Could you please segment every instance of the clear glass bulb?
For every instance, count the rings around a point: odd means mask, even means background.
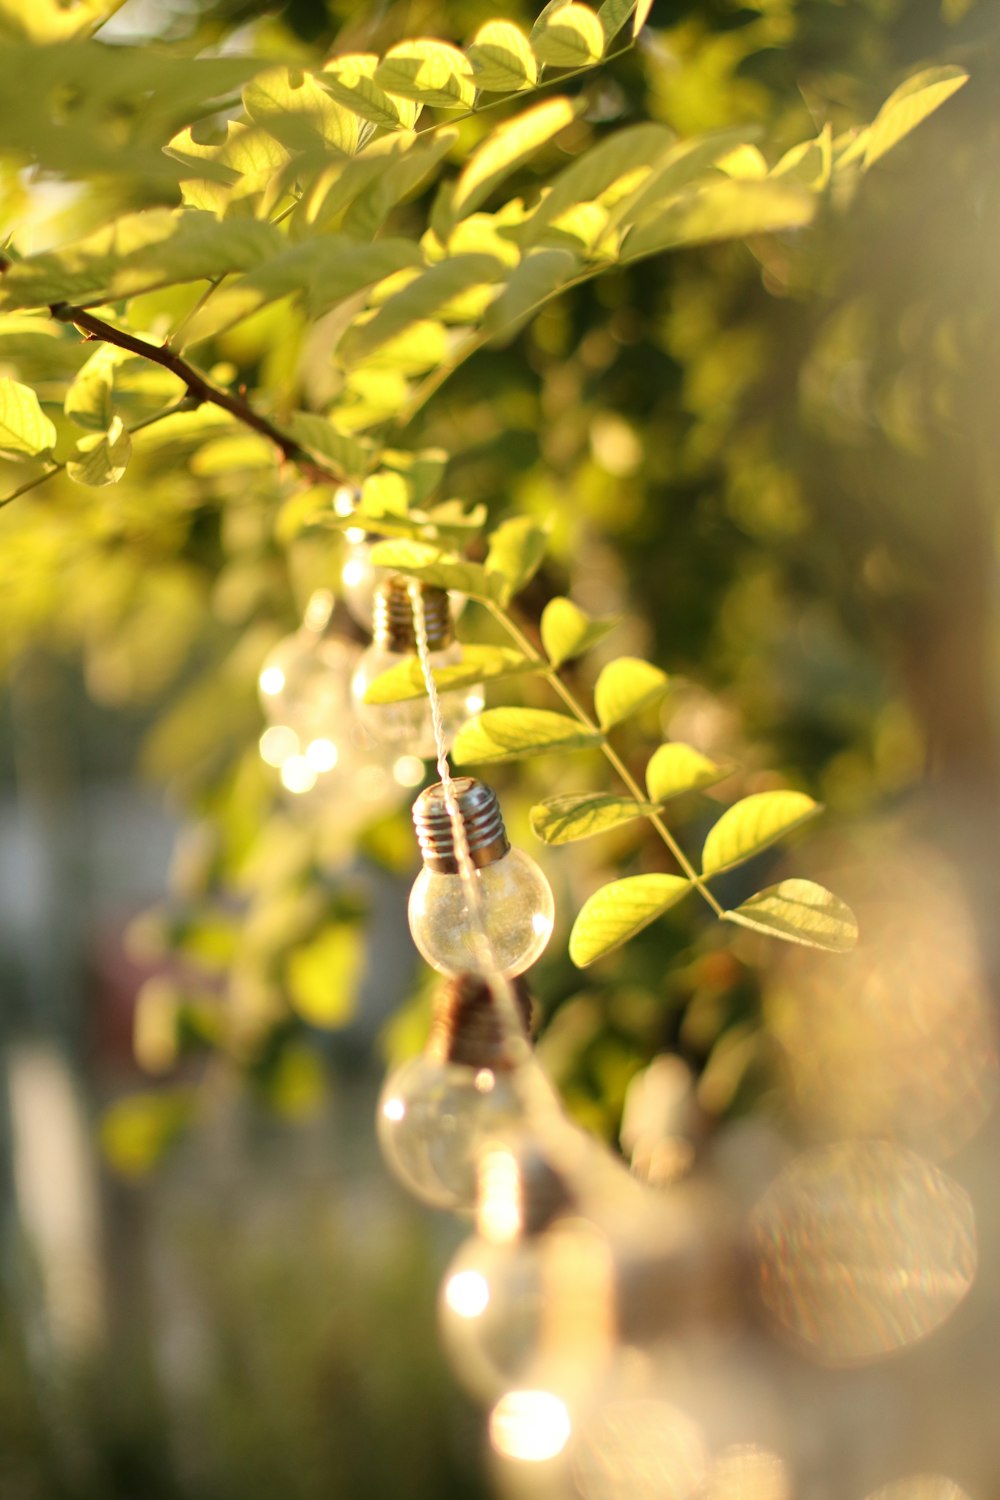
[[[438,754],[428,697],[422,697],[391,704],[377,705],[365,703],[364,696],[370,683],[385,672],[408,659],[411,653],[393,651],[374,642],[363,652],[354,674],[352,686],[358,717],[367,730],[382,744],[395,748],[397,753],[432,758]],[[485,701],[481,684],[442,694],[439,699],[447,749],[458,730],[468,719],[481,711]],[[456,665],[462,661],[462,647],[457,641],[429,654],[432,667]]]
[[[289,730],[299,741],[293,748],[290,736],[282,737],[287,743],[287,754],[272,763],[281,764],[291,753],[309,757],[318,772],[332,767],[330,744],[336,747],[352,715],[351,677],[357,663],[358,651],[351,643],[304,628],[278,642],[265,660],[258,678],[260,703],[270,726]],[[309,756],[309,747],[314,740],[327,742]]]
[[[377,584],[388,575],[388,569],[373,564],[371,557],[374,547],[386,538],[366,533],[360,526],[347,528],[344,533],[345,544],[341,572],[341,596],[350,614],[368,633],[372,632],[374,611],[374,595]],[[464,594],[450,593],[450,606],[452,617],[457,618],[468,601]]]
[[[440,1208],[474,1211],[477,1198],[477,1163],[483,1143],[522,1121],[523,1107],[508,1072],[472,1067],[420,1054],[390,1074],[380,1096],[377,1113],[377,1133],[384,1158],[398,1180],[421,1201]]]
[[[346,543],[341,572],[341,595],[345,605],[353,618],[369,632],[372,628],[373,618],[373,600],[375,585],[379,577],[385,576],[385,570],[376,568],[370,559],[373,546],[382,538],[367,535],[360,527],[349,527],[344,534]]]
[[[446,1274],[439,1298],[439,1325],[445,1353],[458,1379],[477,1398],[492,1402],[505,1391],[532,1383],[544,1373],[547,1384],[576,1396],[589,1389],[606,1368],[616,1345],[612,1264],[604,1237],[580,1219],[565,1219],[513,1243],[497,1244],[480,1237],[471,1238],[459,1249]]]
[[[477,870],[482,910],[493,956],[499,970],[510,978],[524,972],[538,959],[548,943],[554,924],[554,898],[547,879],[535,861],[523,851],[511,847],[506,854]],[[482,971],[476,924],[470,912],[461,875],[434,872],[425,865],[416,879],[410,895],[408,911],[411,934],[418,949],[429,964],[443,974]]]

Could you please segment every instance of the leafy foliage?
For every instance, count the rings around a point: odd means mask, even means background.
[[[0,285],[0,443],[11,488],[2,579],[12,612],[6,654],[40,638],[78,646],[94,693],[119,704],[177,685],[145,751],[149,766],[182,779],[187,800],[213,831],[214,857],[177,884],[160,944],[203,964],[208,950],[233,957],[245,913],[251,938],[228,978],[233,1017],[214,1045],[261,1048],[277,1014],[325,1027],[347,1023],[357,987],[357,911],[327,876],[345,850],[335,829],[294,826],[257,756],[253,680],[270,644],[299,616],[310,589],[337,582],[346,529],[378,537],[371,562],[473,598],[464,662],[437,671],[439,688],[499,683],[514,701],[488,709],[459,733],[453,757],[462,766],[533,762],[511,780],[532,803],[531,827],[548,846],[598,840],[594,885],[574,924],[569,954],[581,966],[613,953],[695,889],[703,912],[790,942],[842,950],[855,938],[850,912],[815,882],[789,877],[740,901],[728,877],[817,813],[815,800],[733,768],[739,757],[679,738],[665,722],[692,650],[623,629],[619,656],[609,640],[622,600],[589,588],[573,554],[585,537],[619,538],[645,505],[630,562],[646,603],[674,588],[677,610],[701,621],[722,584],[695,593],[683,549],[704,547],[707,577],[721,570],[706,536],[734,522],[684,514],[654,520],[645,475],[665,477],[682,500],[700,487],[752,527],[794,527],[795,497],[758,418],[740,430],[735,413],[765,358],[745,278],[778,292],[789,325],[807,299],[818,243],[866,211],[882,159],[965,84],[962,68],[925,68],[886,97],[832,103],[815,125],[796,102],[770,118],[740,59],[784,44],[775,18],[733,25],[726,65],[684,25],[670,33],[682,63],[667,90],[656,48],[635,50],[650,4],[556,0],[537,15],[472,21],[469,42],[373,28],[330,56],[262,41],[257,56],[191,56],[184,47],[113,44],[90,34],[99,6],[4,8],[0,202],[14,226],[27,172],[87,188],[59,234],[13,228]],[[370,702],[419,697],[424,683],[410,660],[372,684]],[[347,839],[397,869],[410,846],[381,827]],[[701,246],[735,306],[697,281]],[[823,358],[800,381],[825,413]],[[642,338],[657,348],[652,378],[628,362]],[[753,611],[735,583],[727,621]],[[336,996],[322,986],[324,965],[344,976]],[[355,497],[347,516],[334,503],[345,481]],[[700,872],[683,850],[705,842]],[[642,964],[641,940],[620,962]],[[72,325],[90,310],[83,344]]]

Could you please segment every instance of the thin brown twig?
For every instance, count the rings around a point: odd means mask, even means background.
[[[190,396],[200,403],[212,404],[227,412],[239,422],[269,439],[287,461],[295,463],[316,479],[339,485],[345,482],[347,476],[315,461],[294,439],[257,411],[243,397],[216,385],[185,359],[167,346],[154,344],[116,327],[82,308],[64,303],[55,303],[49,306],[50,315],[58,321],[73,324],[92,339],[109,343],[166,369],[183,381]]]

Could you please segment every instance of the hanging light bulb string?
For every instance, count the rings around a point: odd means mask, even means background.
[[[493,950],[483,909],[481,891],[448,760],[446,733],[429,651],[422,590],[419,581],[411,580],[408,589],[413,613],[415,642],[428,697],[437,756],[436,765],[452,830],[456,860],[472,923],[472,935],[482,972],[496,1001],[498,1018],[514,1062],[520,1073],[531,1056],[513,986],[501,970]],[[532,1074],[540,1074],[540,1070],[530,1069]]]

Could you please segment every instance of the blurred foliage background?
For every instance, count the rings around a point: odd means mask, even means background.
[[[217,1500],[253,1496],[474,1495],[482,1489],[476,1420],[451,1391],[434,1346],[431,1290],[450,1231],[415,1216],[382,1180],[370,1139],[371,1105],[383,1058],[420,1045],[428,999],[402,915],[416,859],[405,806],[339,850],[335,808],[323,833],[288,811],[257,755],[256,671],[269,645],[296,625],[312,588],[336,575],[330,537],[275,538],[276,472],[180,451],[141,455],[121,486],[82,492],[62,479],[0,512],[6,928],[2,969],[9,1097],[0,1384],[0,1490],[11,1500]],[[927,62],[961,62],[971,83],[871,175],[846,215],[831,206],[809,230],[658,257],[565,294],[505,348],[480,354],[427,406],[413,440],[451,453],[450,493],[554,522],[552,554],[523,602],[529,615],[568,588],[593,614],[623,614],[613,650],[645,653],[675,679],[656,731],[684,739],[736,767],[718,797],[798,784],[829,806],[828,832],[798,855],[863,899],[873,861],[901,859],[919,838],[956,865],[993,974],[998,816],[996,518],[1000,336],[997,15],[987,0],[761,0],[756,4],[656,1],[642,45],[602,70],[587,128],[652,117],[683,133],[756,123],[769,160],[831,120],[835,132],[870,117],[901,77]],[[767,1013],[767,945],[680,909],[585,977],[565,957],[567,927],[588,891],[614,866],[657,868],[658,854],[632,829],[545,855],[561,917],[534,984],[542,1017],[539,1050],[578,1120],[614,1139],[629,1080],[666,1047],[691,1063],[707,1120],[791,1117],[783,1055]],[[474,0],[199,5],[127,0],[104,36],[156,36],[183,57],[210,45],[307,62],[330,51],[381,51],[405,35],[466,39],[497,8]],[[322,388],[325,345],[284,309],[264,312],[213,341],[215,367],[282,402]],[[21,251],[75,234],[110,205],[30,185],[11,171],[2,202]],[[526,810],[540,795],[587,785],[587,761],[530,762],[498,779],[510,830],[534,854]],[[681,805],[681,832],[695,842],[719,812],[714,792]],[[0,323],[0,369],[15,376],[34,331]],[[39,1111],[66,1126],[50,1155],[33,1158],[24,1136]],[[91,351],[68,329],[53,352],[55,383]],[[66,1185],[61,1212],[31,1203],[31,1172]],[[146,322],[183,312],[183,297],[150,293]],[[503,15],[530,23],[535,7],[509,0]]]

